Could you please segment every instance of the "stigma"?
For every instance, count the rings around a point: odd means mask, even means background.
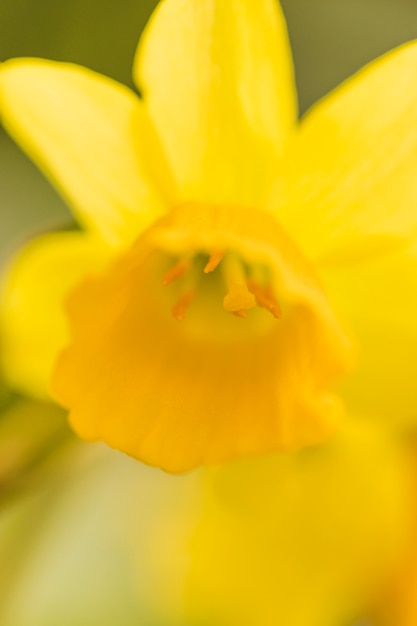
[[[223,291],[223,309],[237,318],[246,319],[250,310],[259,307],[269,312],[275,318],[279,320],[282,316],[282,309],[276,298],[271,283],[266,279],[267,272],[263,271],[264,268],[252,268],[247,266],[236,253],[215,250],[207,255],[202,272],[198,271],[196,260],[189,256],[179,259],[163,276],[162,285],[168,286],[175,282],[181,282],[180,294],[172,308],[172,316],[180,322],[186,317],[187,310],[191,306],[199,288],[203,288],[204,274],[210,274],[216,270],[221,272]]]

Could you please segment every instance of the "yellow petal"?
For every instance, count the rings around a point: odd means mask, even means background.
[[[401,446],[378,427],[362,424],[352,416],[349,426],[326,445],[297,453],[241,462],[210,471],[204,492],[205,503],[198,530],[193,535],[186,598],[189,610],[188,623],[221,624],[225,626],[270,626],[275,623],[290,626],[331,626],[355,623],[387,581],[391,572],[404,555],[411,514],[410,462]]]
[[[134,74],[152,118],[161,137],[183,199],[207,202],[230,202],[254,205],[260,205],[272,180],[276,178],[287,137],[295,122],[296,112],[291,62],[284,19],[275,0],[166,0],[158,6],[140,43],[135,61]]]
[[[68,291],[84,274],[100,267],[106,260],[108,253],[99,242],[84,234],[72,232],[57,234],[48,234],[33,240],[19,253],[8,269],[2,280],[0,298],[1,357],[4,373],[11,385],[36,397],[44,398],[49,396],[49,380],[57,354],[67,341],[68,330],[63,307],[63,303]]]
[[[407,553],[400,567],[396,568],[393,573],[390,583],[377,598],[376,607],[373,612],[373,618],[372,623],[376,626],[414,626],[417,622],[417,555],[416,526],[417,520],[414,514],[414,520],[412,536],[409,542]],[[413,500],[415,502],[416,491],[414,487]],[[415,465],[414,467],[413,478],[415,478]]]
[[[3,125],[57,187],[71,206],[80,222],[88,228],[98,232],[113,245],[134,241],[138,233],[165,210],[165,196],[169,192],[163,186],[159,192],[155,182],[165,177],[164,161],[149,120],[138,98],[125,87],[105,77],[77,66],[36,59],[10,60],[0,66],[0,114]],[[159,171],[154,163],[160,164]]]
[[[417,43],[412,43],[398,49],[372,63],[320,102],[307,114],[302,122],[299,136],[293,147],[292,180],[294,191],[293,203],[280,213],[280,218],[302,248],[310,257],[328,261],[347,261],[371,256],[382,251],[395,248],[416,231],[417,221],[417,99]]]
[[[72,328],[72,343],[59,359],[54,385],[57,398],[70,409],[70,421],[80,437],[93,440],[101,439],[143,461],[176,472],[185,471],[201,463],[214,464],[238,457],[309,445],[328,436],[338,424],[342,411],[338,399],[330,392],[334,382],[346,371],[350,345],[307,265],[277,224],[268,214],[238,207],[212,207],[191,205],[181,207],[159,222],[104,274],[79,286],[71,296],[68,309]],[[224,292],[221,270],[208,274],[203,273],[211,249],[241,254],[244,264],[269,268],[278,299],[283,303],[283,320],[275,319],[268,310],[250,309],[247,320],[238,319],[223,308]],[[166,285],[167,270],[172,266],[177,253],[191,257],[196,254],[194,274]],[[187,311],[179,311],[175,303],[178,298]],[[194,301],[188,302],[189,291],[195,292]],[[236,271],[226,266],[224,272]]]
[[[352,410],[366,411],[379,417],[404,424],[404,420],[416,423],[417,417],[416,362],[417,346],[417,246],[405,252],[396,252],[377,260],[340,267],[328,268],[322,275],[335,307],[350,323],[359,340],[360,350],[357,366],[343,384],[343,395]]]

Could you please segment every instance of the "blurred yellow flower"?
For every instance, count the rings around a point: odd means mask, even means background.
[[[352,421],[326,444],[291,454],[278,454],[263,458],[246,460],[205,471],[205,488],[203,492],[203,506],[197,530],[192,537],[186,596],[189,624],[198,624],[202,614],[210,624],[262,626],[281,623],[290,626],[324,626],[353,625],[371,611],[375,603],[383,594],[392,575],[401,564],[408,546],[412,501],[410,464],[402,442],[375,423],[359,424]],[[411,626],[412,622],[393,621],[389,626]]]
[[[225,626],[268,626],[279,623],[288,626],[335,626],[355,623],[354,618],[364,615],[400,564],[407,544],[412,498],[411,469],[404,442],[373,423],[347,423],[331,441],[312,449],[231,463],[218,468],[203,468],[179,477],[150,468],[103,445],[91,446],[71,437],[62,413],[54,406],[24,400],[2,412],[0,424],[1,481],[0,558],[3,565],[0,576],[0,624],[7,626],[103,626],[148,624],[160,626],[210,624]],[[415,626],[399,621],[385,622],[391,626]]]
[[[417,413],[410,359],[417,337],[417,300],[410,292],[417,275],[413,245],[417,215],[412,209],[417,197],[417,44],[407,45],[371,65],[317,105],[297,124],[292,71],[284,20],[275,0],[164,0],[155,11],[139,46],[133,70],[142,98],[109,79],[79,67],[34,59],[10,60],[0,69],[0,110],[4,126],[49,177],[71,205],[83,231],[45,235],[29,244],[10,268],[3,284],[1,316],[5,371],[15,386],[45,396],[59,350],[70,342],[57,363],[53,386],[56,397],[70,409],[70,422],[81,438],[103,441],[143,461],[173,471],[269,452],[314,444],[330,435],[347,409],[404,418]],[[353,366],[352,328],[363,350],[355,370],[339,394],[335,386]],[[62,304],[71,293],[65,313]],[[381,394],[381,382],[389,383]]]

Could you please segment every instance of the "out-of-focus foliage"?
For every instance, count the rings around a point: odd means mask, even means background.
[[[0,424],[0,506],[22,490],[27,489],[32,483],[36,474],[39,464],[65,440],[73,437],[67,425],[64,412],[51,404],[43,404],[26,400],[10,397],[8,402],[1,411]]]
[[[198,506],[195,486],[200,478],[198,472],[181,479],[147,467],[102,445],[93,446],[79,442],[69,431],[59,410],[42,403],[19,401],[4,410],[0,423],[0,544],[0,623],[5,626],[112,626],[116,624],[152,626],[175,626],[178,615],[167,621],[160,621],[167,610],[176,612],[175,601],[183,597],[176,586],[183,587],[186,563],[180,561],[189,530],[184,515],[190,514],[190,523],[194,517],[190,508]],[[182,520],[181,525],[175,523],[175,518]]]

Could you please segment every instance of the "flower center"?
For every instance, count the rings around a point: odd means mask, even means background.
[[[172,308],[172,315],[179,321],[184,319],[188,308],[195,298],[198,280],[202,277],[215,271],[220,266],[224,287],[223,308],[228,312],[239,318],[247,319],[247,311],[258,306],[265,309],[278,319],[282,317],[282,310],[275,296],[270,282],[266,280],[267,273],[266,268],[250,268],[233,252],[225,253],[218,250],[212,252],[206,259],[202,272],[200,272],[199,263],[195,261],[195,257],[185,257],[181,259],[167,271],[162,282],[165,287],[176,281],[183,281],[181,294]]]
[[[309,262],[273,216],[247,207],[218,207],[191,203],[177,207],[153,225],[101,275],[87,280],[75,289],[68,305],[73,340],[59,360],[53,386],[62,403],[70,408],[70,421],[82,438],[103,440],[146,462],[173,471],[184,471],[202,463],[215,464],[236,458],[311,445],[329,436],[343,416],[343,405],[331,389],[351,366],[351,342],[333,311]]]

